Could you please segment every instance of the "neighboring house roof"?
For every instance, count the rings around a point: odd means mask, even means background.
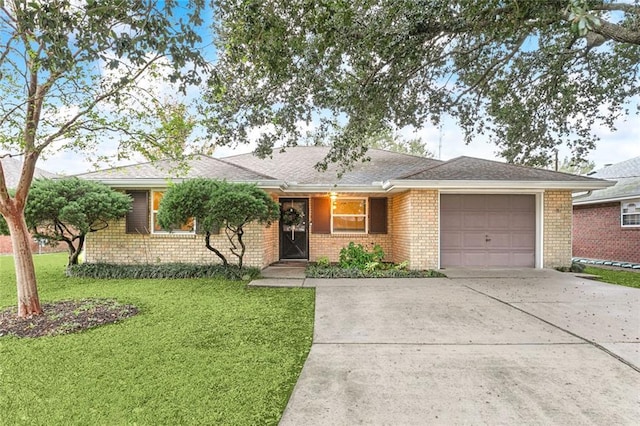
[[[590,174],[589,177],[612,180],[616,181],[615,185],[604,189],[599,189],[587,194],[579,194],[574,197],[574,205],[590,204],[606,202],[612,202],[640,197],[640,157],[637,157],[618,163],[606,166]]]
[[[330,164],[327,171],[319,171],[314,167],[329,153],[329,147],[290,147],[283,151],[275,151],[270,158],[261,159],[252,154],[244,154],[218,159],[199,155],[188,161],[190,167],[187,172],[175,169],[175,163],[167,161],[129,166],[78,175],[85,179],[98,180],[113,186],[128,187],[145,187],[166,185],[166,180],[199,177],[254,182],[264,188],[278,189],[284,192],[323,192],[335,190],[346,192],[388,192],[410,188],[444,188],[455,189],[476,188],[501,190],[514,188],[530,190],[553,189],[587,190],[611,186],[611,182],[598,179],[467,157],[444,161],[376,149],[372,149],[367,152],[368,161],[355,163],[338,178],[338,165]]]
[[[19,181],[22,169],[22,161],[15,158],[6,157],[0,159],[4,173],[5,181],[8,188],[16,188]],[[60,176],[43,170],[36,167],[34,174],[34,178],[55,178]]]

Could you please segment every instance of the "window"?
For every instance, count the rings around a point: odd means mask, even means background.
[[[184,223],[179,225],[175,225],[170,229],[164,229],[158,224],[157,215],[159,208],[160,202],[165,192],[156,191],[152,191],[152,221],[153,225],[152,229],[154,234],[161,233],[186,233],[191,234],[195,233],[195,222],[194,218],[190,218]]]
[[[623,227],[628,226],[640,226],[640,198],[635,200],[631,200],[621,203],[621,223]]]
[[[350,199],[336,199],[332,201],[332,233],[367,233],[367,200],[354,198]]]

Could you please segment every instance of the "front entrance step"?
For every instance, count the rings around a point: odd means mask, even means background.
[[[262,277],[267,278],[286,278],[305,279],[305,273],[306,263],[299,262],[296,264],[292,265],[288,263],[286,264],[277,264],[271,265],[262,270],[261,273]]]

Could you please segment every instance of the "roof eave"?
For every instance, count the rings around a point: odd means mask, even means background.
[[[168,187],[170,183],[179,183],[192,178],[132,178],[122,179],[112,178],[108,179],[100,178],[82,178],[84,179],[99,182],[111,187],[127,189],[130,188],[164,188]],[[257,180],[248,179],[244,180],[234,180],[229,182],[242,183],[247,183],[254,184],[263,189],[286,190],[287,186],[287,183],[281,180]]]
[[[573,201],[573,205],[579,205],[598,204],[605,203],[622,201],[640,198],[640,193],[634,194],[621,195],[613,197],[598,198],[590,199],[578,199]]]
[[[586,181],[582,182],[578,181],[531,181],[477,180],[415,180],[411,181],[405,180],[390,180],[383,183],[383,188],[388,191],[395,189],[417,189],[421,188],[428,189],[449,189],[453,190],[472,189],[530,190],[544,190],[553,189],[560,190],[583,191],[593,190],[607,188],[616,184],[612,181]]]

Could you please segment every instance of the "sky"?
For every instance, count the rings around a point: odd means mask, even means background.
[[[499,161],[505,161],[497,155],[497,147],[479,138],[468,145],[464,144],[462,131],[452,120],[445,120],[442,131],[435,127],[425,127],[417,131],[403,134],[406,139],[418,137],[427,144],[428,149],[435,154],[435,158],[447,160],[461,156],[468,156]],[[616,132],[612,132],[605,128],[596,128],[595,131],[601,138],[595,150],[589,154],[588,159],[596,164],[596,170],[608,164],[614,164],[632,158],[640,156],[640,116],[629,116],[626,120],[618,123]],[[57,152],[39,161],[38,167],[47,171],[68,175],[76,174],[94,170],[90,161],[77,154],[70,152]],[[213,156],[219,158],[237,154],[252,152],[254,145],[241,145],[235,148],[225,147],[217,147]],[[570,155],[568,149],[564,148],[559,151],[559,161]]]

